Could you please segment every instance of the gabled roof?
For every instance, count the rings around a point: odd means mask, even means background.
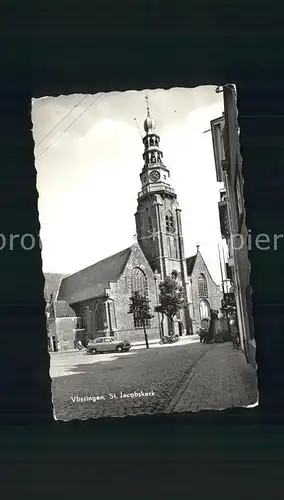
[[[71,308],[69,304],[68,304],[64,301],[56,301],[54,304],[56,318],[76,317],[76,315],[75,311]]]
[[[198,251],[195,255],[188,258],[186,258],[187,272],[189,277],[190,275],[191,277],[198,254],[202,260],[205,267],[209,276],[209,277],[214,284],[215,286],[220,287],[220,286],[216,284],[212,277],[210,272],[202,255],[199,249]]]
[[[111,256],[67,277],[62,280],[58,296],[58,301],[65,301],[69,304],[73,304],[97,297],[105,294],[105,289],[109,287],[109,282],[116,282],[122,273],[128,261],[131,251],[131,247],[129,247],[116,254]]]
[[[191,275],[196,261],[197,255],[196,253],[195,255],[188,258],[186,258],[186,260],[187,272],[188,276],[192,276]]]
[[[53,299],[56,300],[56,297],[59,290],[61,280],[67,276],[69,276],[65,274],[55,273],[44,273],[45,281],[44,294],[45,300],[49,300],[51,294],[53,295]]]

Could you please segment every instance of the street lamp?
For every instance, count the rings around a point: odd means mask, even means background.
[[[156,304],[158,307],[159,303],[158,294],[157,282],[158,276],[159,274],[157,269],[155,269],[154,274],[155,287],[156,297]],[[158,311],[158,317],[159,333],[160,339],[162,338],[161,329],[160,318],[160,314]]]

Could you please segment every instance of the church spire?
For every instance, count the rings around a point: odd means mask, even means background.
[[[144,129],[147,135],[148,134],[154,134],[155,132],[156,125],[154,120],[151,115],[150,110],[148,94],[145,98],[147,110],[147,116],[144,122]]]
[[[147,195],[148,192],[154,193],[155,192],[162,194],[163,191],[175,197],[176,196],[174,191],[170,186],[169,180],[170,176],[170,172],[163,162],[163,153],[160,148],[160,138],[156,131],[156,124],[151,112],[150,108],[148,95],[145,96],[146,108],[146,117],[144,123],[145,136],[143,138],[144,151],[143,155],[144,165],[140,177],[142,186],[142,190],[139,194],[139,197]]]
[[[158,164],[162,164],[162,160],[163,154],[159,147],[160,137],[155,133],[156,125],[155,121],[152,116],[150,110],[149,99],[147,94],[145,97],[147,111],[147,115],[144,124],[144,129],[146,134],[144,138],[143,137],[144,151],[143,157],[145,164],[144,162],[144,167],[150,167]]]

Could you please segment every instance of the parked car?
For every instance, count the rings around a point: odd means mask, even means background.
[[[122,341],[118,341],[118,340],[112,337],[101,337],[90,341],[87,346],[87,353],[94,354],[108,352],[126,352],[130,350],[131,346],[130,342],[126,340]]]

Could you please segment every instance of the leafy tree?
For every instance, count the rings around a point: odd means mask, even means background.
[[[164,281],[159,284],[159,305],[155,307],[155,311],[160,313],[162,316],[162,322],[165,316],[169,318],[170,328],[170,334],[173,335],[173,320],[174,316],[178,313],[178,311],[185,308],[187,304],[186,294],[184,288],[180,286],[177,280],[177,273],[174,271],[171,276],[166,277]]]
[[[134,315],[135,319],[141,323],[143,327],[146,346],[148,349],[149,346],[146,328],[146,321],[153,318],[150,309],[150,300],[143,296],[138,292],[134,292],[130,298],[130,302],[129,309],[128,313]]]

